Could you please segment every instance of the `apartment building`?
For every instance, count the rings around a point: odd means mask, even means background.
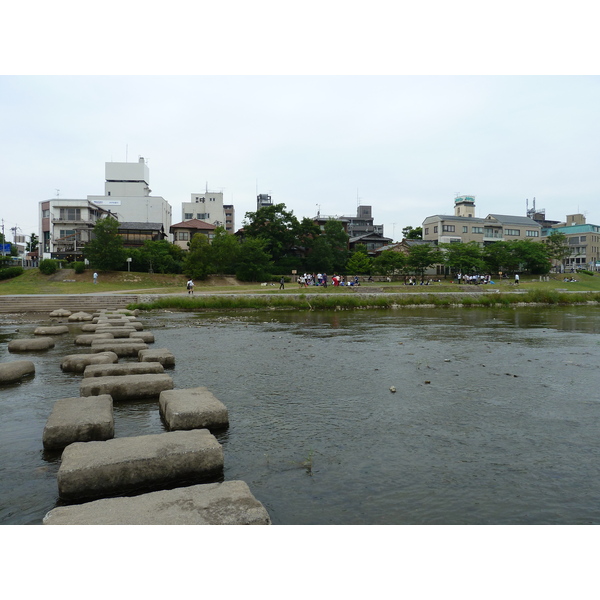
[[[90,241],[93,229],[98,220],[108,213],[105,209],[85,199],[66,199],[57,198],[39,202],[39,248],[40,258],[53,258],[71,261],[83,260],[83,246]]]
[[[182,220],[187,221],[194,219],[206,222],[218,227],[224,227],[227,232],[231,233],[235,233],[235,210],[233,205],[229,204],[224,204],[223,192],[212,192],[207,190],[202,193],[192,193],[190,201],[182,203]]]
[[[454,215],[433,215],[426,218],[422,223],[423,233],[423,240],[432,241],[438,244],[443,243],[462,242],[478,242],[481,246],[501,240],[505,241],[525,239],[541,240],[542,226],[531,218],[522,216],[495,214],[489,214],[485,217],[475,217],[475,196],[457,196],[455,200],[455,210]]]
[[[564,259],[562,267],[564,271],[571,272],[579,268],[595,271],[600,271],[600,226],[586,223],[586,217],[582,214],[566,215],[566,220],[544,231],[546,235],[556,231],[566,234],[566,241],[570,250],[570,255]]]

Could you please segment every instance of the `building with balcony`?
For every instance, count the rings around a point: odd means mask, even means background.
[[[71,261],[83,260],[83,246],[90,241],[93,229],[97,221],[109,213],[105,209],[85,199],[66,199],[57,198],[49,200],[41,201],[39,205],[39,250],[40,258],[53,258]]]
[[[234,233],[235,229],[235,213],[234,206],[224,204],[223,196],[223,192],[211,192],[207,190],[202,193],[191,193],[191,201],[182,203],[182,218],[184,221],[199,220],[212,224],[215,228],[220,226],[225,228],[228,233]]]
[[[505,241],[525,239],[541,240],[542,225],[529,217],[495,214],[489,214],[484,218],[475,216],[475,196],[457,196],[455,200],[455,215],[435,215],[427,217],[422,223],[423,233],[423,240],[432,241],[438,244],[457,242],[478,242],[481,246],[498,241]]]

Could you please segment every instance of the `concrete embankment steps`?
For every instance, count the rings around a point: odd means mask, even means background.
[[[138,302],[138,295],[128,294],[109,294],[87,295],[34,295],[0,296],[0,313],[50,312],[57,309],[62,308],[75,312],[81,311],[92,312],[103,310],[124,308],[129,304]]]

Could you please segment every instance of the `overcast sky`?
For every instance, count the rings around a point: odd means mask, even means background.
[[[414,69],[398,68],[416,75],[394,74],[394,65],[410,45],[403,46],[397,55],[382,51],[367,66],[363,45],[347,43],[353,28],[339,28],[351,65],[330,61],[322,46],[305,69],[290,59],[277,69],[272,60],[286,49],[284,36],[272,27],[262,31],[237,23],[237,44],[231,43],[231,32],[205,26],[191,33],[184,19],[177,24],[184,29],[155,44],[135,46],[150,34],[141,32],[131,38],[113,38],[110,46],[96,43],[91,32],[73,29],[72,36],[53,36],[51,27],[43,28],[48,39],[20,67],[8,68],[0,78],[0,151],[2,158],[1,214],[8,237],[13,226],[25,233],[38,232],[38,202],[52,197],[79,198],[104,193],[104,162],[147,159],[152,195],[163,196],[173,207],[173,223],[182,220],[181,204],[200,190],[223,191],[226,202],[236,206],[236,229],[242,226],[245,213],[256,209],[256,193],[267,193],[301,218],[316,215],[354,215],[358,204],[372,205],[375,224],[384,224],[384,235],[399,240],[406,225],[419,226],[428,215],[452,213],[455,194],[475,194],[477,217],[493,213],[525,215],[527,200],[555,221],[571,213],[584,212],[589,222],[599,223],[600,78],[595,75],[500,75],[495,73],[518,73],[521,61],[535,74],[524,53],[507,69],[478,69],[469,61],[466,69],[450,68],[448,75],[420,74],[415,53]],[[463,35],[444,27],[452,42],[421,68],[423,73],[443,73],[449,68],[443,59],[467,36],[470,61],[483,52],[486,29],[476,28]],[[192,53],[183,69],[166,68],[159,60],[183,37]],[[376,22],[364,21],[363,32],[378,50],[391,26],[381,17]],[[248,66],[248,57],[269,47],[267,68]],[[202,59],[218,39],[218,56],[231,58],[221,66]],[[299,26],[292,38],[309,48],[318,43]],[[94,47],[102,54],[82,67],[74,60]],[[108,14],[97,28],[119,28],[120,21]],[[208,73],[157,76],[151,70]],[[406,39],[410,28],[403,22],[392,27]],[[56,15],[43,4],[41,20]],[[363,24],[364,15],[353,12],[354,24]],[[570,72],[557,58],[559,72]],[[487,51],[486,65],[496,65]]]

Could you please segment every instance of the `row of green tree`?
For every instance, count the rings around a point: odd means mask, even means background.
[[[387,249],[374,259],[369,256],[365,247],[360,245],[350,253],[348,249],[348,235],[339,221],[329,220],[321,228],[308,218],[299,221],[282,203],[247,213],[241,235],[231,235],[222,228],[217,228],[211,241],[203,234],[194,234],[187,252],[167,241],[146,242],[140,249],[125,249],[118,233],[118,222],[111,218],[100,220],[95,227],[93,240],[85,246],[84,254],[94,268],[102,270],[121,270],[146,271],[164,273],[182,273],[200,280],[212,274],[234,274],[242,281],[265,281],[278,274],[288,274],[295,270],[299,272],[325,272],[331,274],[411,274],[422,277],[431,266],[441,264],[447,266],[451,272],[474,273],[497,273],[501,271],[528,271],[532,273],[545,273],[549,271],[552,259],[562,260],[569,252],[564,234],[555,232],[543,243],[526,240],[496,242],[482,248],[476,243],[455,243],[436,246],[418,243],[409,247],[405,253]],[[127,268],[127,257],[132,259]]]
[[[571,252],[564,234],[560,232],[552,232],[544,242],[529,240],[498,241],[482,247],[477,242],[440,244],[438,247],[424,244],[412,246],[406,254],[390,250],[383,251],[380,255],[373,259],[371,265],[373,272],[384,275],[399,274],[413,274],[423,276],[426,270],[434,265],[444,265],[449,273],[476,274],[497,274],[501,272],[528,272],[534,274],[544,274],[550,271],[553,261],[562,262]]]

